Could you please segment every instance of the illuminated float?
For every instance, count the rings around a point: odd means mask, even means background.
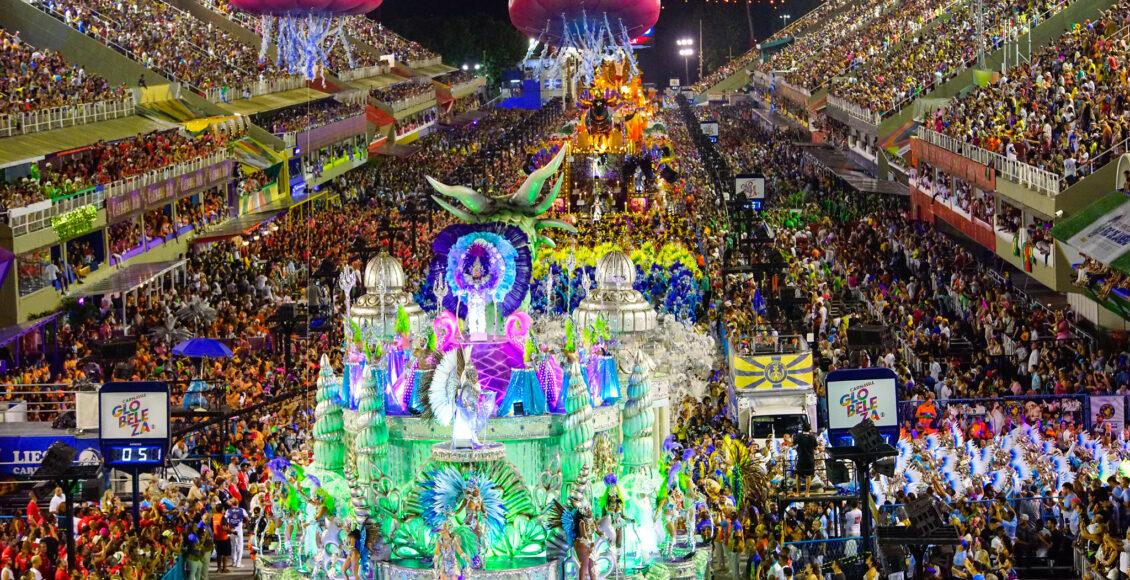
[[[274,543],[278,552],[257,561],[260,578],[342,577],[344,538],[350,529],[361,535],[364,573],[394,579],[462,577],[552,579],[639,573],[671,578],[696,578],[705,572],[708,548],[699,548],[685,530],[672,536],[664,530],[693,511],[693,504],[673,502],[657,519],[657,496],[666,497],[663,441],[669,436],[672,380],[662,362],[675,359],[671,351],[695,352],[692,343],[677,344],[681,323],[664,321],[630,288],[635,268],[623,253],[608,254],[596,265],[595,288],[569,316],[529,313],[532,266],[539,250],[555,246],[547,231],[570,226],[542,217],[559,193],[567,143],[546,165],[532,172],[513,194],[495,197],[431,180],[439,203],[461,219],[435,237],[427,285],[438,308],[428,316],[403,291],[404,272],[394,258],[383,254],[373,258],[363,272],[368,297],[349,307],[342,377],[333,375],[325,358],[319,376],[312,464],[305,465],[300,456],[272,460],[272,503],[283,520]],[[358,274],[345,272],[341,289],[346,290]]]

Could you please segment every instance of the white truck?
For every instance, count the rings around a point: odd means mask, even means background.
[[[771,343],[747,345],[739,349],[731,347],[729,357],[730,377],[735,401],[739,427],[757,439],[780,437],[787,432],[797,432],[805,421],[814,429],[818,429],[814,380],[813,354],[805,341],[799,337],[786,340],[782,338]]]

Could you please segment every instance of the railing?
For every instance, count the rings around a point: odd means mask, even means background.
[[[306,86],[306,80],[300,76],[288,76],[277,78],[265,79],[234,87],[214,87],[204,90],[203,96],[212,103],[228,102],[234,99],[248,98],[301,88]]]
[[[833,95],[828,95],[827,100],[828,106],[840,110],[851,117],[877,127],[882,119],[880,115],[864,107],[840,97]]]
[[[221,151],[206,157],[159,169],[101,186],[63,198],[51,201],[50,207],[28,211],[24,208],[17,208],[9,212],[8,220],[14,236],[23,235],[50,227],[51,218],[92,203],[98,209],[103,209],[107,200],[132,191],[217,164],[227,159],[227,152]]]
[[[131,116],[136,113],[135,97],[131,94],[126,97],[50,108],[9,115],[0,115],[0,137],[8,137],[20,134],[26,134]]]
[[[344,70],[337,73],[338,78],[344,81],[352,81],[365,78],[369,78],[387,74],[390,70],[389,66],[381,64],[367,67],[361,67],[348,70]]]
[[[969,143],[920,126],[916,135],[925,142],[942,148],[995,169],[1002,176],[1042,194],[1054,197],[1060,193],[1063,179],[1061,175],[1029,165],[1018,160],[1012,160],[1001,155]]]
[[[418,68],[438,65],[442,63],[441,57],[435,55],[435,57],[419,59],[407,60],[405,61],[408,67],[415,69]]]
[[[97,386],[80,387],[67,383],[43,383],[41,384],[8,384],[0,385],[8,397],[0,411],[0,421],[9,423],[36,422],[52,422],[65,412],[74,411],[76,406],[76,394],[81,393],[93,394],[97,392]]]
[[[105,193],[103,188],[92,188],[85,191],[49,202],[49,206],[38,210],[39,204],[27,207],[10,210],[8,220],[13,236],[18,236],[50,227],[52,218],[86,205],[93,204],[99,209],[104,207]]]
[[[108,184],[105,189],[107,199],[113,198],[147,186],[155,184],[217,164],[228,158],[228,154],[224,151],[220,151],[208,156],[175,165],[168,166]]]

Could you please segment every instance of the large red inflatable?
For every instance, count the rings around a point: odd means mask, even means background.
[[[643,34],[657,22],[661,9],[660,0],[509,0],[509,13],[514,26],[530,37],[557,46],[567,34],[565,28],[569,27],[569,35],[579,36],[585,34],[587,23],[589,31],[603,27],[607,19],[608,28],[619,34],[622,25],[631,39]]]

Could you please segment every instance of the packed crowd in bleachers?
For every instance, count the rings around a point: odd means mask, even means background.
[[[209,132],[194,138],[175,130],[144,134],[112,142],[97,142],[78,152],[31,165],[29,174],[7,184],[0,183],[0,208],[17,208],[48,199],[54,199],[102,184],[107,184],[158,169],[206,157],[222,150],[225,145],[225,138]]]
[[[252,116],[253,122],[277,135],[307,131],[342,120],[364,114],[364,105],[347,103],[331,98],[292,106],[257,114]]]
[[[437,77],[434,80],[438,82],[449,86],[453,86],[469,82],[477,76],[474,71],[458,69],[444,74]]]
[[[428,80],[406,80],[406,81],[379,88],[371,89],[369,93],[372,98],[381,103],[391,105],[419,97],[430,93],[434,93],[434,87]]]
[[[838,12],[829,18],[820,34],[809,34],[775,53],[763,66],[763,70],[790,71],[785,73],[785,79],[792,84],[811,90],[824,86],[833,78],[847,71],[857,60],[883,52],[890,46],[922,29],[945,12],[946,0],[915,0],[910,2],[891,2],[869,1],[855,9]]]
[[[954,99],[927,123],[928,127],[1013,159],[1062,175],[1069,184],[1098,169],[1125,148],[1123,143],[1130,135],[1130,126],[1127,121],[1128,83],[1124,62],[1128,56],[1125,27],[1130,20],[1130,3],[1118,2],[1099,19],[1080,24],[1034,55],[1032,60],[1012,69],[999,81]]]
[[[404,38],[380,24],[362,15],[352,17],[347,24],[348,34],[377,49],[382,55],[391,54],[395,56],[397,62],[405,63],[436,58],[437,55],[414,41]]]
[[[850,63],[850,71],[843,78],[832,83],[830,91],[877,114],[885,114],[929,91],[963,71],[977,59],[980,17],[987,45],[982,48],[988,53],[1000,47],[1010,31],[1030,29],[1067,6],[1066,0],[1015,1],[997,0],[983,3],[958,3],[949,9],[946,17],[910,36],[894,39],[897,45],[867,53],[857,53]]]
[[[0,117],[37,110],[125,97],[128,93],[121,87],[114,87],[102,77],[92,74],[87,74],[81,66],[75,66],[65,61],[62,55],[52,50],[32,46],[21,38],[19,31],[9,32],[0,27],[0,95],[3,99],[0,103]]]
[[[257,48],[244,44],[221,29],[159,0],[132,0],[128,2],[116,2],[109,0],[47,0],[41,3],[42,7],[74,28],[108,45],[148,68],[159,72],[171,80],[187,83],[199,91],[227,87],[239,93],[243,88],[263,80],[285,77],[286,73],[268,62],[259,63]]]

